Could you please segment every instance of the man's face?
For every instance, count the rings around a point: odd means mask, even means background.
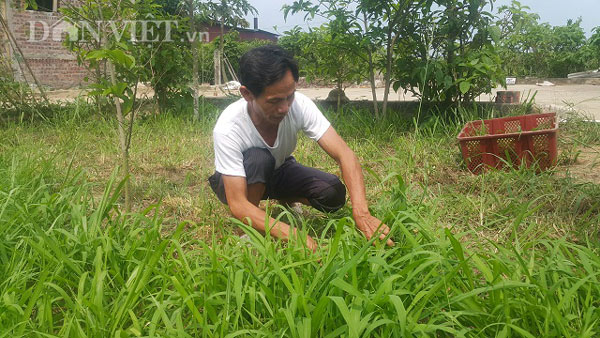
[[[289,112],[289,109],[293,102],[296,89],[296,83],[293,77],[292,72],[288,70],[283,78],[277,82],[266,87],[263,92],[257,97],[251,94],[250,95],[253,100],[249,100],[247,99],[253,112],[260,122],[275,126],[279,124]]]

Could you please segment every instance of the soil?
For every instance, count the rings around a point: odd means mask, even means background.
[[[597,184],[600,184],[600,146],[593,146],[580,149],[579,154],[576,158],[575,162],[564,168],[564,173],[569,174],[581,182],[585,182]]]

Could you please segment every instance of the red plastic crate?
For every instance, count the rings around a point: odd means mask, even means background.
[[[536,162],[541,170],[554,166],[557,158],[557,144],[558,122],[555,112],[548,114],[538,114],[473,121],[467,123],[459,134],[458,139],[464,160],[471,172],[477,174],[488,168],[501,168],[514,165],[520,165],[524,162],[528,167]]]

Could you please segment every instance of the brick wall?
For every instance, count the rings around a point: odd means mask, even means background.
[[[26,59],[39,82],[43,85],[58,89],[75,87],[84,84],[84,79],[87,70],[78,66],[76,57],[64,47],[63,42],[67,35],[65,29],[67,24],[62,21],[59,12],[43,12],[13,8],[8,10],[8,17],[9,25]],[[240,39],[245,40],[263,39],[277,42],[277,36],[261,30],[240,29]],[[207,27],[210,42],[220,35],[220,26]],[[32,83],[32,79],[26,68],[23,75],[17,68],[16,77],[22,80],[24,75],[27,81]],[[79,0],[58,0],[58,7],[67,2],[75,3]],[[230,31],[226,27],[226,32]]]
[[[63,44],[66,33],[64,29],[65,23],[62,22],[60,13],[54,12],[42,12],[30,10],[13,9],[9,20],[11,29],[26,59],[39,82],[43,85],[58,89],[70,88],[82,85],[87,71],[83,68],[79,67],[75,55],[69,52]],[[25,77],[29,83],[32,79],[26,70]],[[18,74],[18,78],[22,79],[22,74]]]

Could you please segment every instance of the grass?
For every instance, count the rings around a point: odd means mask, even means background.
[[[473,176],[462,167],[455,137],[463,121],[432,119],[420,124],[394,117],[375,123],[363,112],[345,112],[344,116],[329,115],[334,125],[358,155],[365,167],[368,196],[372,210],[392,228],[396,247],[373,246],[354,230],[349,207],[330,215],[307,210],[303,217],[279,209],[275,214],[317,237],[322,248],[313,256],[299,243],[279,243],[232,219],[207,186],[206,179],[213,170],[210,131],[217,115],[211,107],[199,123],[174,113],[141,118],[134,129],[132,160],[136,214],[121,214],[121,183],[114,173],[117,150],[113,120],[88,113],[54,116],[50,121],[6,124],[0,132],[0,336],[62,336],[77,337],[178,336],[233,337],[237,336],[352,337],[458,336],[593,337],[600,333],[600,267],[598,227],[600,223],[600,189],[597,183],[583,181],[562,167],[540,174],[525,168]],[[600,128],[575,120],[563,126],[561,151],[572,152],[575,144],[598,145]],[[299,162],[337,173],[339,168],[313,142],[301,137],[296,153]]]

